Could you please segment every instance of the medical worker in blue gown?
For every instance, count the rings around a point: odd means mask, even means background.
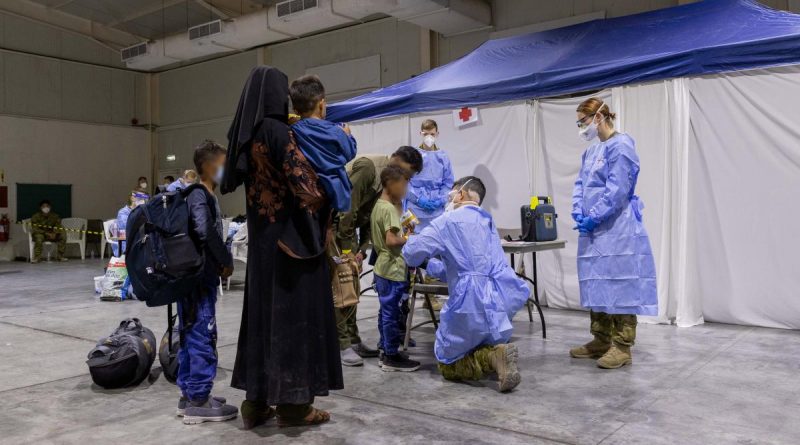
[[[412,178],[409,184],[408,193],[406,200],[406,208],[411,210],[420,221],[416,227],[417,233],[429,225],[432,220],[444,213],[448,195],[453,186],[454,177],[450,160],[446,153],[437,147],[436,140],[438,133],[438,127],[435,121],[428,119],[421,124],[421,134],[423,142],[418,149],[423,158],[423,170]]]
[[[520,378],[516,363],[518,354],[516,346],[509,343],[513,329],[511,321],[517,311],[526,304],[529,294],[528,286],[511,269],[502,248],[500,239],[490,214],[479,206],[486,193],[484,184],[477,177],[465,177],[456,182],[445,214],[434,220],[418,234],[410,236],[402,252],[407,264],[413,267],[425,264],[426,272],[430,275],[447,281],[450,295],[440,314],[440,322],[436,335],[434,351],[442,376],[449,380],[478,380],[491,372],[497,372],[500,392],[509,391],[519,384]]]
[[[450,160],[447,154],[436,145],[436,139],[438,135],[438,125],[434,120],[428,119],[422,122],[420,134],[424,140],[418,149],[423,159],[423,170],[412,178],[409,183],[408,194],[404,203],[404,208],[412,211],[419,221],[415,229],[416,234],[429,225],[431,221],[443,213],[447,202],[448,194],[453,187],[454,177]],[[439,311],[442,307],[440,300],[434,296],[430,296],[423,306],[427,308],[429,300],[433,302],[433,309]]]
[[[626,134],[615,131],[613,123],[616,116],[604,102],[596,98],[589,98],[577,108],[579,135],[588,142],[597,139],[583,154],[582,163],[574,188],[572,203],[572,215],[579,233],[577,262],[582,306],[590,309],[592,341],[569,351],[573,358],[597,358],[599,368],[615,369],[632,363],[631,348],[636,337],[637,315],[658,315],[655,267],[648,236],[642,221],[643,204],[634,193],[640,168],[634,140]]]

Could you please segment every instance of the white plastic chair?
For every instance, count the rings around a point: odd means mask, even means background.
[[[88,222],[87,219],[81,218],[63,218],[61,221],[62,226],[65,230],[66,238],[66,244],[78,244],[80,251],[82,260],[85,260],[86,242],[86,230]]]
[[[115,233],[116,223],[116,219],[111,219],[103,222],[103,229],[104,234],[101,240],[101,260],[103,259],[106,251],[106,246],[110,246],[117,242]],[[112,252],[111,256],[113,256],[113,248]]]
[[[32,237],[33,233],[30,219],[25,219],[22,224],[24,232],[28,235],[29,247],[29,261],[32,262],[34,254],[35,243]],[[52,247],[55,243],[48,241],[43,241],[43,249]]]
[[[231,245],[231,253],[234,261],[238,260],[247,264],[248,234],[247,225],[244,223],[234,236]],[[230,289],[230,278],[227,284],[228,289]]]

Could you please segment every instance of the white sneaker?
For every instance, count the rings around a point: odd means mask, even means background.
[[[363,365],[363,360],[350,346],[344,350],[341,351],[341,361],[343,366],[355,367]]]

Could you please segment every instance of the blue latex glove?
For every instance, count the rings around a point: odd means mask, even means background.
[[[598,224],[593,218],[589,217],[584,217],[573,229],[577,230],[581,233],[590,233],[596,228]]]
[[[572,215],[571,215],[573,219],[576,223],[580,224],[582,220],[584,217],[582,213],[572,213]]]
[[[432,211],[438,208],[435,201],[427,198],[422,197],[424,198],[419,198],[418,202],[417,200],[417,205],[424,210],[431,211]]]

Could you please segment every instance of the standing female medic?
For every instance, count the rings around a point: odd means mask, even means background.
[[[615,369],[632,363],[631,348],[634,344],[638,315],[658,315],[655,267],[648,236],[642,222],[643,203],[634,193],[640,168],[634,140],[626,134],[615,131],[613,122],[616,116],[604,102],[596,98],[590,98],[580,104],[577,110],[579,134],[586,141],[598,140],[583,153],[581,169],[575,182],[572,203],[572,215],[579,233],[577,262],[582,306],[590,309],[592,341],[569,351],[573,358],[597,358],[599,368]]]

